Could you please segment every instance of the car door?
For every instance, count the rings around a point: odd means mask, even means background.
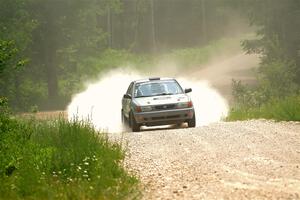
[[[123,97],[122,102],[123,114],[124,112],[125,117],[127,117],[128,119],[129,115],[131,109],[130,107],[132,99],[126,98]],[[133,81],[129,86],[127,91],[126,94],[132,95],[133,93],[133,83],[134,85]]]

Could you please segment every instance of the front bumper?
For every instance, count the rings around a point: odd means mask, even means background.
[[[163,125],[180,123],[188,121],[188,120],[193,118],[194,114],[194,108],[186,108],[184,109],[176,109],[172,110],[154,111],[148,112],[134,113],[134,115],[135,119],[138,124],[149,126]]]

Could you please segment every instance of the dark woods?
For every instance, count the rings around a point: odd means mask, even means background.
[[[260,53],[263,57],[263,66],[276,62],[288,63],[289,68],[295,75],[295,82],[300,83],[299,62],[299,43],[300,33],[299,0],[274,1],[268,0],[259,1],[241,0],[82,0],[0,0],[0,96],[8,97],[10,103],[15,111],[29,111],[36,106],[40,109],[63,109],[74,93],[81,89],[81,83],[86,80],[92,75],[100,73],[105,68],[115,67],[111,51],[118,55],[125,53],[154,56],[175,49],[200,47],[218,39],[251,31],[250,24],[258,31],[259,39],[244,41],[243,43],[245,50],[250,53]],[[113,62],[105,62],[109,59]]]

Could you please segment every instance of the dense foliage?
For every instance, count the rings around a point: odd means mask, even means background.
[[[252,40],[247,40],[243,42],[244,49],[249,53],[258,53],[261,57],[261,63],[258,69],[257,74],[258,83],[254,86],[247,86],[238,81],[233,81],[233,94],[236,101],[236,104],[229,117],[231,119],[239,119],[258,118],[262,117],[267,118],[272,118],[280,120],[299,120],[300,116],[300,103],[299,99],[300,93],[300,2],[296,0],[288,0],[284,1],[278,0],[265,0],[263,1],[253,1],[247,3],[247,10],[252,24],[258,27],[257,38]]]
[[[83,81],[92,78],[106,69],[117,66],[115,60],[119,60],[119,54],[124,58],[127,54],[138,66],[146,56],[140,54],[159,54],[163,51],[182,48],[186,49],[197,48],[225,36],[232,36],[246,29],[245,24],[231,6],[234,3],[221,1],[193,0],[184,1],[178,0],[166,0],[162,1],[152,0],[84,0],[0,0],[0,90],[0,96],[7,96],[12,107],[15,111],[29,111],[32,106],[41,109],[63,109],[70,100],[72,94],[76,93],[81,88]],[[197,55],[201,60],[205,59],[200,50]]]
[[[108,0],[4,0],[0,0],[0,96],[7,96],[14,111],[29,111],[33,108],[44,109],[64,109],[73,94],[80,90],[84,81],[95,78],[98,74],[110,68],[128,66],[134,64],[140,68],[145,68],[156,62],[151,58],[154,54],[158,59],[162,55],[183,67],[196,66],[209,59],[210,53],[218,51],[218,46],[213,45],[215,41],[225,37],[234,37],[238,34],[257,30],[257,37],[243,41],[242,45],[247,53],[258,53],[261,57],[261,64],[258,70],[258,84],[250,87],[240,84],[234,86],[237,105],[241,107],[261,106],[275,98],[279,99],[298,94],[300,82],[300,4],[299,0],[184,0]],[[247,25],[247,17],[252,29]]]

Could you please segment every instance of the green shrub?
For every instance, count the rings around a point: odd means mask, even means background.
[[[280,120],[299,121],[300,119],[300,92],[296,74],[297,70],[296,64],[290,61],[274,59],[267,62],[262,63],[258,70],[258,80],[257,85],[251,86],[242,84],[241,81],[237,81],[233,80],[232,84],[233,88],[234,105],[228,117],[228,120],[242,120],[256,118],[260,118]]]
[[[291,96],[286,98],[278,99],[280,98],[270,100],[269,102],[257,107],[240,106],[232,109],[231,110],[227,119],[228,120],[232,121],[233,120],[240,120],[255,119],[262,118],[267,119],[271,119],[283,121],[300,121],[300,96]]]
[[[124,157],[124,153],[119,144],[110,142],[105,134],[101,132],[97,132],[89,123],[75,121],[73,122],[68,122],[62,119],[51,121],[42,121],[13,119],[7,115],[0,114],[0,185],[0,199],[120,199],[137,198],[140,194],[137,188],[138,182],[136,178],[128,174],[122,166]]]
[[[299,85],[297,85],[297,67],[295,63],[290,61],[284,60],[273,60],[269,62],[261,64],[261,65],[258,70],[258,79],[260,88],[259,88],[267,97],[271,98],[278,97],[280,98],[293,94],[298,91]]]

